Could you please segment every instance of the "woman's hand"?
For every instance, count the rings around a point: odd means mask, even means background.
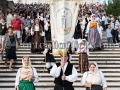
[[[89,85],[87,86],[91,88],[92,86],[92,84],[90,83],[86,83]]]
[[[107,90],[107,87],[105,87],[104,90]]]
[[[91,90],[92,85],[91,82],[88,82],[84,84],[85,87],[89,87]]]
[[[19,90],[19,87],[17,85],[16,90]]]
[[[28,77],[30,81],[31,79],[33,81],[34,79],[33,75],[29,75]]]

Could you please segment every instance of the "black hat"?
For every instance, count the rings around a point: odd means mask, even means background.
[[[86,14],[91,15],[91,12],[87,12]]]

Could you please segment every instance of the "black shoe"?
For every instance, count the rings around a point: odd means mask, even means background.
[[[49,73],[50,73],[50,69],[47,68],[48,72]]]

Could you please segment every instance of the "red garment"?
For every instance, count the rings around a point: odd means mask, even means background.
[[[19,19],[13,19],[11,22],[12,27],[13,25],[13,30],[21,30],[21,20]]]

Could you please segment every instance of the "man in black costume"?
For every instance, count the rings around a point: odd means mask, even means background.
[[[60,56],[61,62],[54,64],[53,69],[52,67],[50,74],[56,79],[54,81],[55,85],[54,90],[74,90],[74,87],[72,86],[73,82],[75,82],[77,80],[78,76],[77,70],[75,68],[71,63],[67,62],[68,60],[67,51],[63,52],[62,50],[59,50],[58,53]]]

